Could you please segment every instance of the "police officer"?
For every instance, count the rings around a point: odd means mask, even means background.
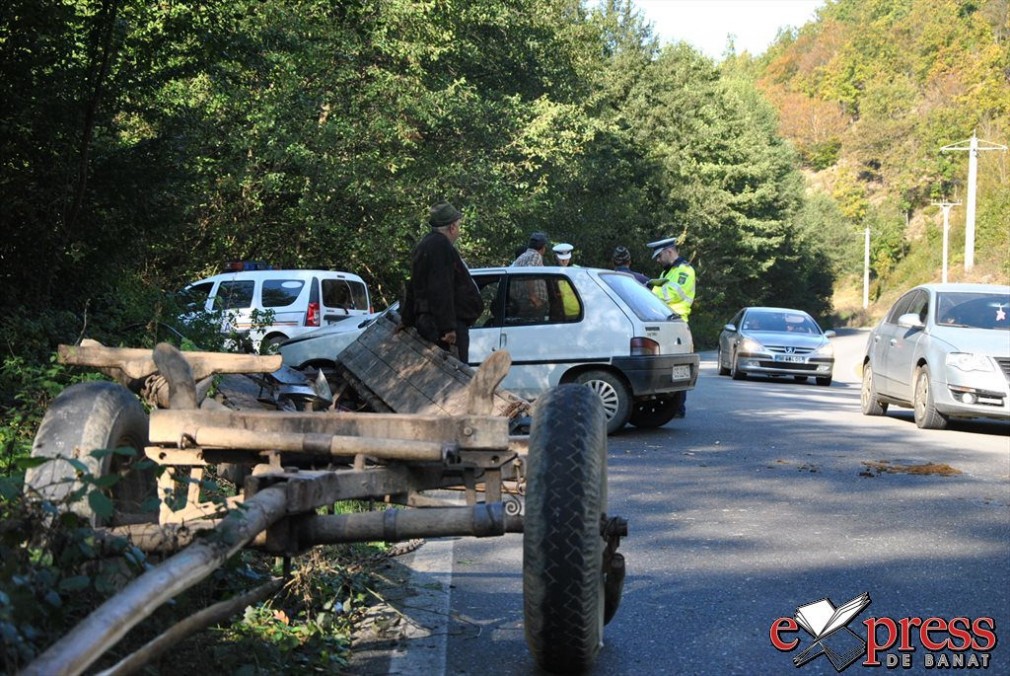
[[[573,245],[568,243],[558,243],[552,247],[558,265],[564,267],[571,265]]]
[[[454,353],[464,363],[468,362],[469,328],[483,312],[483,299],[465,264],[453,245],[460,235],[462,215],[453,205],[443,202],[430,207],[429,224],[431,231],[417,245],[412,253],[411,277],[407,285],[402,314],[403,326],[414,326],[420,335],[445,350]]]
[[[688,261],[680,255],[676,238],[668,238],[646,244],[653,250],[652,258],[664,266],[661,277],[649,280],[648,284],[652,289],[654,294],[664,301],[671,310],[676,313],[687,322],[695,297],[696,278],[694,269]],[[686,414],[686,390],[674,393],[674,418],[683,418]]]
[[[652,289],[654,294],[664,301],[674,312],[687,321],[695,298],[695,271],[689,262],[679,254],[676,238],[668,238],[647,244],[653,251],[652,258],[664,266],[661,277],[649,280],[648,284]]]

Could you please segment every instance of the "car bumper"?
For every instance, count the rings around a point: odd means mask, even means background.
[[[777,361],[773,355],[761,353],[740,353],[737,358],[737,369],[741,372],[754,375],[781,376],[807,376],[821,378],[827,378],[832,377],[834,359],[823,357],[797,357],[804,360],[795,362]]]
[[[633,396],[638,397],[689,390],[694,388],[697,380],[700,360],[697,354],[690,353],[686,354],[646,356],[614,357],[610,363],[624,374],[632,388]]]
[[[934,403],[937,410],[946,416],[968,418],[979,417],[1010,420],[1010,377],[1000,373],[987,373],[978,378],[958,377],[952,373],[948,373],[949,382],[936,384],[934,388]]]

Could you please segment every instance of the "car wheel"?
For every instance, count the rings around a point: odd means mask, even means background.
[[[261,354],[265,354],[270,355],[278,353],[281,344],[287,340],[287,337],[282,334],[275,334],[264,339],[261,343],[260,350]]]
[[[720,346],[717,355],[718,375],[725,376],[730,374],[730,368],[724,365],[723,352]]]
[[[156,480],[153,464],[143,454],[148,438],[148,418],[136,396],[123,386],[111,382],[93,381],[72,385],[56,397],[45,413],[33,443],[31,457],[49,460],[26,471],[25,485],[38,496],[54,503],[61,509],[75,513],[94,526],[113,525],[157,521]],[[112,514],[100,513],[103,500],[89,494],[100,492],[111,501]],[[90,476],[82,478],[78,472],[82,465]]]
[[[607,419],[607,433],[612,434],[623,428],[628,421],[631,413],[631,398],[628,389],[620,379],[609,373],[602,371],[588,371],[581,374],[575,379],[576,383],[585,385],[598,394],[602,402]]]
[[[606,543],[601,534],[601,520],[606,511],[606,442],[603,410],[598,401],[576,385],[562,385],[537,398],[530,432],[524,522],[522,567],[524,631],[527,644],[537,664],[549,672],[583,672],[591,666],[601,646],[606,614],[606,582],[603,566]]]
[[[816,377],[815,379],[816,385],[821,386],[830,386],[832,382],[832,377]],[[806,380],[806,378],[803,379]]]
[[[657,428],[670,421],[674,416],[677,405],[673,396],[663,397],[635,403],[629,419],[630,424],[639,428]]]
[[[806,376],[794,376],[795,381],[800,383],[804,383],[808,381],[808,377]],[[817,380],[818,384],[820,384],[820,379]]]
[[[730,374],[733,380],[743,380],[747,377],[746,373],[739,369],[739,359],[737,355],[734,355],[731,363]]]
[[[935,409],[933,389],[928,367],[924,365],[917,370],[915,384],[913,403],[914,418],[918,427],[924,429],[946,429],[948,422],[948,418]]]
[[[878,416],[883,415],[887,412],[888,404],[880,401],[875,387],[873,371],[868,361],[863,367],[861,393],[860,400],[862,414],[869,416]]]

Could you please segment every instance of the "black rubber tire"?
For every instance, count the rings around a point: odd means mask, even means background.
[[[917,426],[922,429],[945,429],[948,425],[948,418],[936,410],[933,395],[933,386],[928,367],[924,365],[917,368],[914,387],[913,404],[914,418]]]
[[[607,434],[613,434],[623,428],[630,418],[632,410],[631,395],[626,385],[616,376],[605,371],[595,370],[582,373],[575,378],[575,382],[586,386],[598,395],[601,400],[607,421]]]
[[[739,370],[738,365],[738,357],[735,353],[731,362],[730,375],[733,380],[743,380],[747,378],[747,374],[744,372]]]
[[[816,377],[815,379],[816,385],[826,387],[831,385],[833,380],[831,376],[827,377]]]
[[[561,385],[540,396],[535,403],[529,441],[523,546],[524,631],[528,648],[539,666],[551,672],[583,672],[591,666],[602,644],[605,608],[603,558],[605,542],[601,534],[601,518],[606,509],[606,448],[605,415],[599,397],[580,385]]]
[[[77,458],[95,478],[119,474],[121,479],[104,491],[112,500],[116,514],[109,520],[101,518],[94,512],[86,497],[65,506],[95,526],[157,521],[157,506],[151,498],[157,497],[156,479],[153,465],[145,469],[130,468],[133,463],[144,458],[143,449],[148,440],[148,418],[138,399],[123,386],[109,382],[86,382],[70,386],[55,398],[43,418],[33,444],[31,456],[53,459],[26,471],[25,486],[42,498],[60,504],[73,492],[82,487],[74,466],[61,458]],[[135,449],[136,456],[108,454],[98,459],[91,455],[92,450],[124,448]]]
[[[676,402],[673,396],[668,396],[634,403],[629,422],[636,427],[648,429],[660,427],[673,419],[676,409]]]
[[[881,416],[886,414],[888,408],[888,404],[879,400],[875,386],[872,368],[868,362],[863,366],[862,375],[862,380],[860,396],[861,410],[864,416]]]
[[[720,347],[717,353],[718,376],[726,376],[730,374],[730,368],[723,365],[723,353]]]

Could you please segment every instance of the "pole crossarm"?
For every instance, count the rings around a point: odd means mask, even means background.
[[[1008,146],[980,140],[974,131],[972,137],[968,140],[941,147],[941,152],[950,151],[968,151],[969,163],[965,225],[965,241],[964,266],[966,272],[972,271],[974,263],[975,232],[976,190],[978,155],[980,150],[995,150],[1006,151]]]
[[[972,138],[967,140],[941,147],[942,152],[957,150],[1008,150],[1007,146],[979,139],[975,139],[975,147],[972,146]]]

